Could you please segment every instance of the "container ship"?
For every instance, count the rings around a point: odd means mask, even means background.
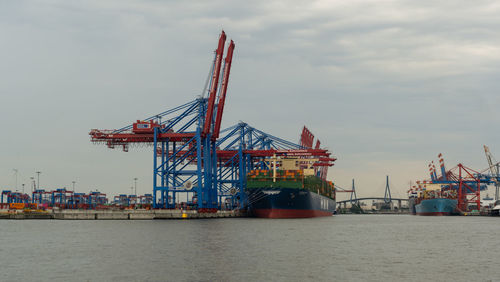
[[[416,191],[411,188],[409,196],[410,210],[412,214],[428,216],[441,216],[458,214],[457,209],[457,203],[458,203],[456,190],[452,189],[449,189],[449,185],[431,184],[426,184],[426,188]]]
[[[247,176],[247,193],[251,212],[254,216],[264,218],[302,218],[326,216],[331,216],[336,212],[335,189],[334,184],[321,178],[311,164],[304,167],[304,162],[310,162],[312,159],[288,158],[274,160],[275,168],[271,170],[251,170]]]
[[[419,204],[415,205],[416,215],[427,215],[436,216],[451,215],[456,214],[457,201],[456,199],[440,198],[436,198],[432,199],[426,199],[422,200]]]

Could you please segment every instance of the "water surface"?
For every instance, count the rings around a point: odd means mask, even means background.
[[[306,219],[253,219],[249,218],[197,220],[115,221],[0,220],[0,281],[251,281],[496,281],[500,280],[500,250],[499,246],[500,218],[484,217],[421,217],[406,215],[340,215],[333,217]]]

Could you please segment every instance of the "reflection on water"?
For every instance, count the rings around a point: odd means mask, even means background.
[[[497,280],[500,276],[498,249],[499,218],[483,217],[423,217],[400,215],[340,215],[334,217],[306,219],[233,219],[166,221],[41,221],[34,220],[14,221],[0,221],[0,273],[2,281],[39,280],[72,281],[306,281],[358,280],[371,281],[393,280],[416,281],[478,281]]]

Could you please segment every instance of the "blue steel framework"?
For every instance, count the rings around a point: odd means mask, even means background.
[[[183,192],[197,194],[191,200],[196,199],[198,208],[202,210],[215,210],[218,206],[217,202],[216,183],[214,175],[216,171],[216,148],[215,144],[218,137],[235,43],[231,39],[221,76],[222,59],[226,37],[224,31],[222,31],[215,54],[214,61],[211,72],[211,77],[208,98],[201,98],[118,130],[110,131],[91,130],[92,142],[106,142],[111,149],[120,144],[126,151],[130,143],[153,143],[153,199],[155,208],[175,208],[178,193]],[[189,169],[191,162],[195,162],[196,169]],[[220,81],[222,86],[217,89]]]
[[[278,153],[285,155],[291,155],[298,152],[296,150],[305,150],[302,146],[286,140],[277,137],[252,127],[243,122],[241,122],[220,132],[226,134],[218,140],[215,147],[219,148],[218,153],[218,163],[215,175],[218,190],[219,204],[230,203],[233,208],[245,208],[247,202],[247,198],[245,193],[246,183],[246,177],[249,171],[255,169],[271,169],[265,159]]]
[[[89,196],[84,193],[73,193],[73,195],[68,199],[67,204],[68,208],[72,208],[75,209],[80,207],[84,207],[89,204]]]
[[[32,192],[32,203],[41,204],[47,204],[52,203],[52,192],[47,192],[43,189],[37,189]]]
[[[161,124],[162,126],[154,129],[154,139],[153,148],[160,148],[154,151],[153,164],[154,175],[153,182],[153,201],[156,208],[174,208],[177,201],[177,194],[183,192],[187,193],[194,192],[198,197],[198,207],[202,209],[205,208],[209,209],[218,207],[212,173],[215,160],[214,147],[209,134],[202,137],[203,118],[206,112],[207,99],[200,98],[183,106],[181,106],[183,110],[179,115],[174,117],[167,123]],[[173,130],[181,121],[185,121],[176,132],[189,133],[191,137],[187,137],[178,141],[172,138],[159,139],[159,135]],[[194,131],[187,131],[193,124],[197,125]],[[189,169],[192,162],[195,162],[196,169]]]
[[[221,76],[219,78],[225,39],[225,35],[222,31],[212,67],[208,98],[203,97],[120,129],[116,130],[101,130],[93,129],[90,133],[92,142],[107,144],[111,149],[121,145],[126,152],[129,145],[136,143],[147,143],[153,145],[153,208],[176,208],[178,202],[185,201],[188,206],[195,207],[200,211],[214,211],[230,204],[232,208],[244,208],[246,201],[245,191],[247,171],[258,167],[264,168],[268,166],[263,159],[277,154],[299,156],[319,156],[324,158],[317,166],[331,166],[334,159],[329,157],[328,150],[307,148],[271,135],[241,123],[220,131],[220,127],[230,69],[234,43],[230,43]],[[218,81],[221,80],[221,88],[217,91]],[[226,133],[221,138],[218,133]]]
[[[51,207],[58,206],[62,208],[75,209],[94,209],[98,207],[98,205],[105,205],[108,201],[106,194],[96,191],[92,191],[88,194],[82,193],[74,193],[73,191],[69,191],[64,188],[60,188],[52,191],[46,191],[42,189],[33,190],[31,198],[28,194],[24,194],[20,192],[13,192],[9,190],[4,190],[1,194],[0,203],[22,203],[27,204],[31,203],[36,204],[45,204]],[[150,198],[150,193],[144,196]],[[138,197],[132,196],[132,201]]]
[[[284,155],[294,155],[300,150],[305,151],[303,147],[294,143],[277,137],[254,128],[242,122],[221,131],[222,136],[215,142],[211,142],[211,137],[203,138],[201,134],[201,128],[197,127],[193,137],[182,142],[171,142],[167,139],[159,142],[155,137],[154,148],[158,148],[154,154],[153,202],[155,203],[155,208],[175,208],[178,199],[185,199],[188,204],[194,202],[199,209],[216,209],[230,206],[232,208],[245,208],[246,202],[246,176],[250,170],[258,168],[263,169],[270,169],[265,159],[277,153]],[[204,115],[202,100],[198,106],[199,112],[189,122],[194,121]],[[178,117],[189,116],[191,109],[189,109]],[[327,151],[319,149],[300,153],[310,156],[310,151]],[[185,197],[180,198],[178,193],[184,193]],[[154,129],[158,131],[166,129]]]
[[[158,123],[153,132],[153,202],[155,208],[175,208],[178,202],[186,201],[188,205],[193,206],[202,211],[224,208],[245,208],[247,199],[245,194],[246,176],[249,170],[256,169],[270,169],[266,158],[278,154],[282,156],[328,156],[327,150],[321,149],[307,149],[295,143],[277,137],[252,127],[242,122],[220,131],[221,137],[214,141],[209,134],[203,137],[202,126],[208,100],[203,97],[175,108],[144,120]],[[132,130],[133,124],[110,133],[116,135]],[[111,145],[125,145],[120,140],[116,138]],[[170,134],[175,131],[178,135]]]
[[[96,191],[92,191],[88,194],[82,193],[76,193],[73,191],[69,191],[64,188],[60,188],[52,191],[46,191],[42,189],[38,189],[32,192],[31,203],[42,204],[47,204],[51,206],[58,206],[71,209],[83,208],[88,209],[95,209],[99,205],[103,205],[107,203],[106,194]]]
[[[1,203],[7,203],[11,203],[11,196],[10,198],[11,191],[9,190],[3,190],[1,194]],[[4,202],[4,195],[6,198],[5,197],[6,201],[7,202]]]
[[[1,203],[25,203],[26,204],[30,202],[30,198],[29,195],[21,193],[22,192],[13,192],[10,190],[3,190],[1,194]]]
[[[72,198],[73,194],[73,191],[69,191],[64,188],[59,188],[61,189],[57,189],[54,191],[52,191],[52,196],[51,198],[52,206],[60,205],[58,206],[62,207],[67,204],[68,200]]]
[[[150,143],[153,147],[153,202],[155,208],[175,208],[178,193],[184,193],[191,194],[191,199],[187,198],[187,200],[197,199],[199,209],[213,209],[218,207],[215,178],[212,173],[216,171],[216,141],[212,141],[211,134],[202,134],[202,128],[204,124],[208,103],[208,98],[198,98],[198,99],[148,118],[141,122],[153,122],[156,126],[152,129],[152,134],[131,134],[134,125],[130,125],[117,130],[107,132],[94,130],[91,133],[94,143],[105,143],[111,148],[122,146],[127,150],[132,143]],[[125,133],[128,138],[121,139]],[[135,141],[131,142],[131,137],[135,137]]]

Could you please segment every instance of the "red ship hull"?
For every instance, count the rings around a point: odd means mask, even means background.
[[[255,216],[262,218],[306,218],[317,217],[332,216],[333,214],[332,212],[317,210],[310,210],[288,209],[255,209],[254,212]]]
[[[451,214],[448,212],[425,212],[423,213],[416,213],[416,215],[429,216],[447,216]]]

